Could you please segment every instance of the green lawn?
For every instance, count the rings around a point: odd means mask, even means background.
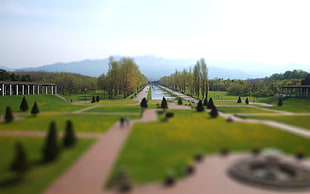
[[[93,109],[91,109],[85,112],[107,112],[124,113],[140,113],[141,111],[141,107],[139,106],[130,106],[124,105],[120,106],[119,104],[119,106],[115,106],[107,105],[108,106],[103,106],[97,107]]]
[[[28,112],[30,112],[34,102],[37,102],[40,111],[55,111],[68,112],[76,110],[81,109],[88,106],[74,105],[70,104],[72,103],[68,103],[54,95],[28,95],[30,96],[25,96],[28,104],[29,108]],[[13,112],[19,112],[20,102],[21,104],[22,98],[24,96],[19,95],[21,96],[0,96],[0,114],[4,114],[6,106],[10,106]]]
[[[219,111],[220,110],[226,113],[272,113],[274,112],[270,111],[254,108],[248,107],[241,107],[235,106],[237,107],[217,107]]]
[[[12,121],[14,122],[8,124],[0,122],[0,130],[19,130],[40,131],[44,131],[48,130],[49,123],[53,120],[56,121],[57,129],[61,130],[65,130],[65,124],[68,119],[72,120],[75,130],[79,132],[104,132],[116,122],[121,117],[118,115],[99,115],[77,114],[68,114],[46,113],[41,113],[34,117],[29,115],[25,115],[26,119],[17,121]]]
[[[310,116],[267,116],[269,117],[263,116],[244,116],[247,118],[259,119],[264,120],[272,120],[287,124],[292,125],[303,128],[308,129],[310,130]]]
[[[217,153],[221,148],[225,147],[235,151],[247,151],[254,147],[274,147],[288,153],[293,153],[301,149],[305,150],[306,154],[310,155],[310,149],[305,149],[310,147],[310,140],[279,130],[262,125],[257,124],[239,123],[228,123],[222,118],[210,119],[207,113],[198,113],[194,111],[174,111],[175,117],[166,122],[140,123],[135,125],[114,167],[111,177],[123,166],[132,178],[134,183],[139,184],[162,180],[167,170],[173,169],[178,177],[182,176],[182,170],[188,161],[190,161],[194,153],[198,151],[208,154]]]
[[[72,149],[62,150],[60,157],[56,162],[47,164],[43,164],[40,162],[41,158],[41,153],[44,140],[43,138],[0,137],[0,152],[1,156],[0,165],[0,193],[7,194],[15,194],[19,193],[32,194],[41,193],[58,177],[95,141],[92,139],[79,139],[76,147]],[[13,183],[15,175],[11,172],[10,172],[8,168],[12,161],[14,156],[14,146],[16,141],[21,141],[27,153],[29,159],[31,163],[31,169],[23,181]]]
[[[293,112],[309,112],[310,110],[310,99],[294,98],[285,98],[283,101],[283,106],[277,106],[278,101],[273,103],[274,106],[269,108],[273,109],[286,111]]]

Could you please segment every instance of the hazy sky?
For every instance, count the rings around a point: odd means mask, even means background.
[[[133,56],[150,54],[170,58],[198,58],[203,57],[208,60],[249,61],[280,65],[291,63],[310,65],[310,0],[183,0],[81,0],[0,0],[0,64],[9,67],[22,67],[37,66],[59,62],[77,61],[85,59],[101,59],[113,55]]]

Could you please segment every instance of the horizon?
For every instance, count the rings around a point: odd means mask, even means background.
[[[0,2],[0,28],[2,32],[0,50],[0,66],[11,68],[37,67],[61,62],[65,63],[74,61],[103,59],[112,55],[127,56],[142,56],[149,55],[172,59],[204,58],[208,61],[221,61],[245,63],[259,63],[260,67],[252,66],[253,71],[271,67],[281,67],[293,64],[306,66],[310,68],[310,57],[307,52],[307,47],[310,43],[310,29],[306,24],[310,14],[307,10],[310,2],[302,0],[292,2],[276,0],[270,1],[264,0],[259,2],[253,1],[238,0],[232,2],[228,0],[214,1],[216,0],[204,1],[197,0],[191,1],[147,2],[122,0],[118,1],[107,0],[103,1],[95,0],[90,3],[82,1],[48,1],[40,2],[32,0],[23,1],[19,0],[12,1],[4,0]],[[239,69],[234,67],[223,66],[226,68]]]

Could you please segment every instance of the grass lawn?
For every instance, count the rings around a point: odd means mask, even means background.
[[[269,108],[273,109],[286,111],[293,112],[309,112],[310,110],[310,99],[294,98],[284,98],[283,102],[283,106],[277,106],[277,101],[272,104],[275,106],[269,107]]]
[[[55,163],[44,164],[40,163],[42,147],[44,143],[44,138],[6,137],[0,137],[0,152],[1,156],[0,165],[0,193],[11,194],[23,193],[28,194],[32,194],[41,193],[58,177],[94,142],[94,139],[79,139],[76,147],[72,149],[62,150],[60,157]],[[29,159],[31,163],[31,168],[23,181],[14,183],[10,183],[10,181],[14,180],[15,175],[8,169],[13,159],[15,153],[14,146],[16,141],[21,141],[27,153]]]
[[[236,103],[238,99],[238,96],[234,96],[228,95],[226,91],[209,91],[208,96],[208,98],[212,97],[213,100],[235,100]],[[245,98],[243,99],[243,98],[242,96],[242,100],[244,100],[245,100]]]
[[[259,119],[264,120],[272,120],[287,124],[292,125],[303,128],[308,129],[310,130],[310,116],[267,116],[269,117],[263,116],[244,116],[247,118]]]
[[[235,106],[237,107],[217,107],[217,109],[222,111],[226,113],[274,113],[271,111],[263,110],[255,108],[247,107],[241,107]]]
[[[117,161],[111,174],[111,178],[123,166],[132,178],[134,183],[139,184],[147,183],[155,181],[162,181],[167,171],[171,169],[174,171],[177,177],[182,177],[182,170],[187,163],[192,160],[193,155],[199,151],[208,154],[217,153],[224,147],[236,151],[248,151],[254,147],[271,147],[280,149],[287,153],[293,153],[299,150],[304,150],[306,154],[310,155],[310,140],[305,138],[279,130],[262,125],[257,124],[239,123],[228,123],[222,118],[210,119],[207,113],[198,113],[194,111],[178,110],[174,110],[175,116],[167,122],[139,123],[135,125]]]
[[[119,106],[112,106],[108,105],[110,106],[103,106],[97,107],[93,109],[91,109],[85,112],[107,112],[124,113],[140,113],[141,111],[141,107],[139,106],[125,106],[127,105]]]
[[[65,129],[65,124],[68,119],[72,120],[76,132],[104,132],[117,121],[121,117],[118,115],[99,115],[77,114],[68,114],[46,113],[40,113],[36,117],[26,114],[26,119],[17,121],[12,121],[14,122],[8,124],[6,123],[0,123],[0,130],[18,130],[41,131],[47,131],[49,124],[53,119],[56,123],[58,131],[61,131]]]
[[[76,110],[81,109],[88,106],[74,105],[68,103],[54,95],[28,95],[30,96],[25,96],[29,107],[28,112],[30,112],[34,102],[37,101],[38,105],[40,111],[56,111],[67,112]],[[20,102],[21,104],[22,98],[24,96],[19,95],[21,96],[0,96],[0,114],[4,114],[6,106],[10,106],[13,112],[19,112]]]

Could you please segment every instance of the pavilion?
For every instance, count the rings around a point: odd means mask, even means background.
[[[32,95],[45,94],[49,94],[54,95],[52,94],[57,94],[57,85],[52,83],[45,83],[31,82],[27,82],[7,81],[0,81],[0,92],[2,96],[21,95]]]
[[[293,85],[289,86],[283,86],[281,89],[281,95],[284,96],[291,96],[306,97],[310,97],[310,92],[309,94],[310,89],[310,85]]]

